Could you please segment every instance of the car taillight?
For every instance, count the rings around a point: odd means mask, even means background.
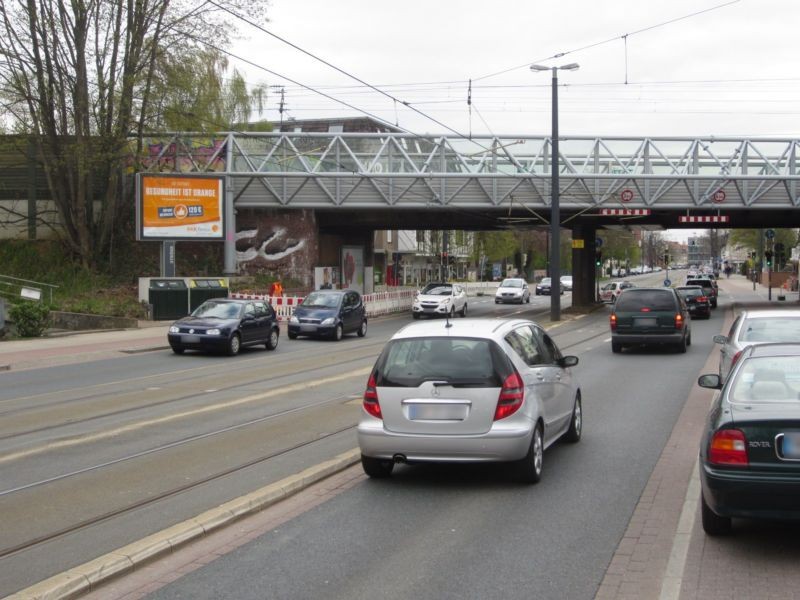
[[[735,429],[723,429],[713,434],[709,449],[708,458],[710,463],[720,465],[748,466],[748,458],[746,448],[746,438],[742,431]]]
[[[675,315],[675,327],[676,329],[680,329],[682,328],[684,323],[682,315],[679,313]]]
[[[741,357],[742,351],[741,349],[740,351],[736,352],[733,357],[731,361],[731,365],[730,370],[732,370],[735,365],[740,357]]]
[[[517,411],[522,405],[524,397],[524,384],[518,373],[514,372],[507,377],[503,383],[499,396],[494,418],[495,421],[508,417]]]
[[[704,296],[701,296],[696,298],[696,302],[703,303],[705,303],[709,301],[708,297]]]
[[[612,313],[610,316],[610,327],[612,331],[615,331],[617,327],[617,319],[616,315]]]
[[[363,398],[363,407],[372,416],[382,419],[382,414],[376,387],[376,382],[374,373],[372,373],[369,378]]]
[[[640,312],[649,312],[652,310],[648,307],[642,307],[640,310]]]

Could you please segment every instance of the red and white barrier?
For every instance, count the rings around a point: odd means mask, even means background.
[[[399,312],[410,311],[416,290],[410,289],[391,291],[363,295],[363,300],[367,310],[367,315],[371,317]],[[304,297],[292,296],[271,296],[264,294],[252,294],[230,293],[229,297],[236,299],[244,299],[268,301],[275,310],[280,321],[286,321],[292,316],[295,307],[303,301]]]

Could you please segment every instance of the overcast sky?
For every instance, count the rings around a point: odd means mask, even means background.
[[[268,30],[418,109],[420,115],[244,23],[239,27],[245,38],[232,51],[255,63],[353,105],[346,107],[253,66],[234,63],[251,82],[285,87],[286,118],[327,118],[371,113],[416,133],[446,133],[449,127],[464,134],[550,134],[550,72],[532,73],[528,66],[535,62],[550,66],[578,62],[579,71],[559,73],[560,135],[669,135],[800,136],[800,34],[800,2],[789,0],[669,0],[585,0],[489,2],[485,0],[406,0],[392,3],[380,0],[271,0]],[[267,119],[277,119],[279,96],[276,89],[268,100]],[[468,82],[472,78],[472,115],[467,104]],[[561,52],[569,53],[560,59],[548,59]]]

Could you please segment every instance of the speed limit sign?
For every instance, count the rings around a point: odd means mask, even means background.
[[[629,202],[633,200],[634,196],[634,194],[632,190],[628,189],[624,189],[620,194],[620,199],[624,202]]]
[[[724,190],[717,190],[712,196],[712,198],[713,202],[717,203],[721,203],[725,201],[726,197]]]

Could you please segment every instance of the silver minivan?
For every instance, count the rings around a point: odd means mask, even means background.
[[[576,356],[563,356],[547,333],[536,323],[524,320],[463,319],[449,322],[437,321],[414,323],[397,332],[386,345],[369,376],[357,433],[364,471],[371,477],[389,477],[395,463],[448,462],[511,462],[519,479],[532,484],[541,478],[543,451],[560,438],[577,443],[582,430],[581,391],[571,369],[579,362]]]

